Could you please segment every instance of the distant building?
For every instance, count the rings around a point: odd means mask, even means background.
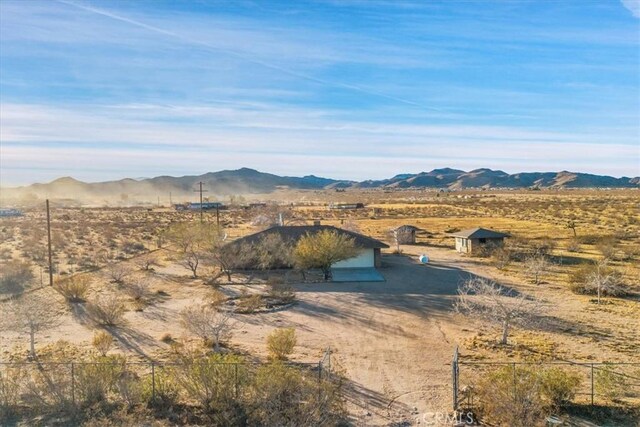
[[[416,233],[421,229],[412,225],[403,225],[393,230],[393,235],[395,239],[397,244],[416,244]]]
[[[21,210],[9,208],[4,208],[6,209],[0,209],[0,217],[16,217],[23,216],[23,212]]]
[[[489,246],[500,247],[504,245],[504,238],[511,236],[508,234],[482,228],[473,228],[449,234],[456,239],[455,247],[457,252],[464,253],[472,253],[479,250],[483,247]]]
[[[329,205],[329,209],[345,210],[349,210],[362,209],[366,206],[362,203],[332,203]]]
[[[223,203],[219,202],[203,202],[202,205],[198,202],[191,202],[184,204],[178,204],[174,205],[175,209],[179,211],[186,210],[200,210],[202,207],[202,210],[210,210],[217,209],[222,210],[227,208]]]

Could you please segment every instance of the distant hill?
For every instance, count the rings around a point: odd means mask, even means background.
[[[445,168],[414,174],[400,174],[388,179],[357,182],[318,177],[311,175],[300,177],[280,176],[247,168],[242,168],[237,170],[227,170],[199,175],[177,177],[167,176],[139,179],[130,179],[93,183],[85,183],[69,177],[60,178],[46,184],[36,184],[12,189],[4,188],[5,195],[9,196],[19,193],[51,198],[100,201],[115,198],[125,202],[129,200],[151,200],[155,195],[172,193],[175,201],[186,198],[197,199],[193,192],[201,181],[211,196],[269,193],[281,188],[298,189],[369,188],[399,189],[408,188],[440,188],[449,189],[484,188],[640,188],[640,177],[622,178],[564,171],[560,172],[540,172],[509,174],[502,171],[483,168],[466,172],[458,169]]]

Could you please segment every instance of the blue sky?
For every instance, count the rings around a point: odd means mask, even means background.
[[[90,181],[146,176],[195,174],[244,166],[279,174],[297,175],[310,174],[349,179],[378,178],[448,166],[468,170],[484,166],[509,172],[569,170],[625,176],[640,176],[640,4],[638,0],[507,0],[233,1],[161,1],[1,0],[0,11],[0,184],[16,185],[68,176]]]

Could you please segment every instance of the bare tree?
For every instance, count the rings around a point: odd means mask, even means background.
[[[501,344],[507,344],[509,332],[512,325],[520,323],[533,321],[543,308],[541,303],[524,294],[518,294],[514,290],[505,288],[488,279],[479,277],[473,277],[465,282],[458,290],[459,296],[455,306],[456,311],[485,319],[502,325],[502,333]]]
[[[232,274],[237,270],[245,267],[250,264],[250,260],[254,255],[253,245],[249,244],[230,244],[224,245],[221,243],[212,247],[211,255],[214,261],[219,267],[221,272],[227,276],[227,279],[230,283]]]
[[[603,294],[612,295],[620,295],[626,293],[620,274],[608,267],[607,259],[597,262],[593,271],[586,277],[585,290],[588,292],[595,292],[597,296],[597,303],[601,304],[601,297]]]
[[[155,256],[151,253],[147,253],[145,254],[140,256],[136,258],[135,263],[140,269],[144,271],[148,271],[152,269],[157,263]]]
[[[548,260],[547,257],[539,253],[537,253],[530,256],[526,259],[524,264],[525,270],[533,279],[534,284],[538,285],[541,281],[542,276],[546,274],[551,264]]]
[[[566,225],[567,227],[573,231],[573,234],[574,238],[577,237],[576,228],[576,222],[573,220],[569,220]]]
[[[227,311],[220,311],[208,304],[200,306],[193,306],[185,308],[181,313],[182,324],[187,330],[201,338],[206,342],[212,340],[215,352],[220,350],[220,342],[226,339],[230,336],[233,326],[233,316],[231,312]]]
[[[183,266],[192,272],[192,278],[198,278],[198,269],[211,255],[212,249],[221,246],[223,235],[221,231],[215,226],[207,223],[191,224],[184,223],[174,225],[168,230],[167,235],[168,240],[174,245],[180,257]]]
[[[128,276],[132,274],[131,268],[127,265],[121,262],[111,262],[107,264],[106,269],[110,277],[113,282],[119,284],[123,284],[125,280]]]
[[[41,295],[33,293],[29,295],[24,295],[11,301],[6,307],[7,313],[3,314],[0,320],[0,325],[3,330],[10,330],[29,334],[30,344],[30,356],[36,359],[35,340],[36,335],[43,332],[54,328],[60,324],[60,318],[61,314],[52,303],[51,298],[45,298]]]

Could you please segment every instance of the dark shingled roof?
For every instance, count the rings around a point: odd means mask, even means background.
[[[313,234],[323,230],[330,230],[353,238],[357,247],[364,248],[389,248],[388,245],[380,241],[361,234],[331,226],[325,225],[303,225],[301,226],[275,226],[257,233],[242,237],[235,240],[229,244],[231,245],[239,243],[256,243],[264,236],[271,234],[278,234],[286,241],[296,242],[308,233]]]
[[[473,228],[454,233],[449,234],[454,237],[458,237],[470,239],[491,238],[499,238],[510,237],[510,235],[508,234],[482,228]]]

